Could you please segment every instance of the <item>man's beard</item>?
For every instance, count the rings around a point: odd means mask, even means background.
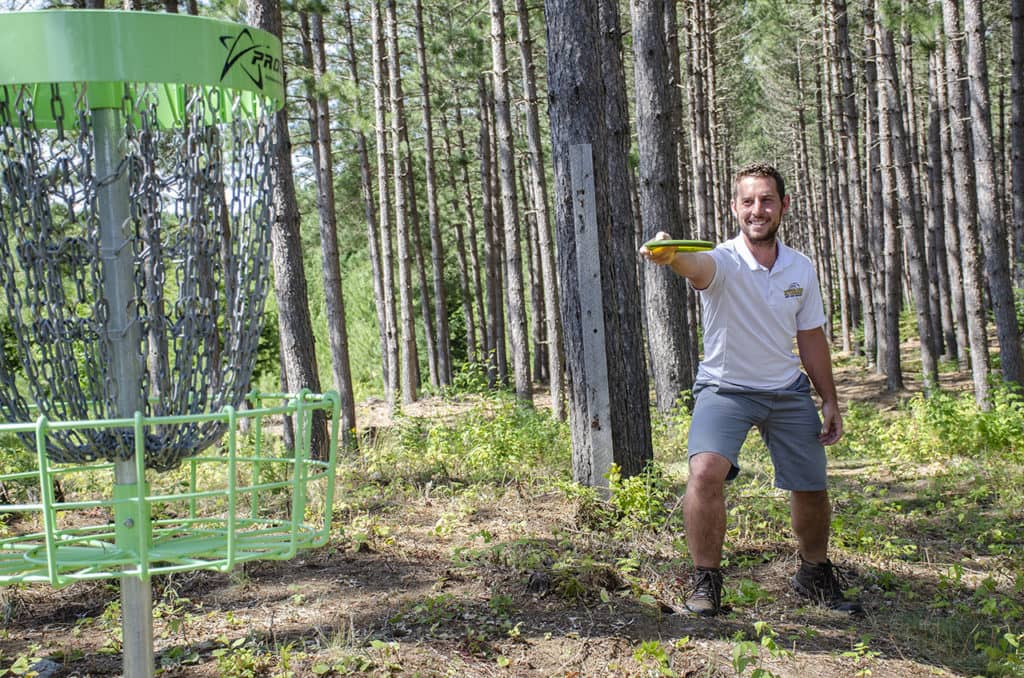
[[[777,222],[766,232],[762,235],[753,235],[747,232],[747,238],[751,243],[764,244],[773,244],[776,240],[777,231],[779,230],[780,222]]]

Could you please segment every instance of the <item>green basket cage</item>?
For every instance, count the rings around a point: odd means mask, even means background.
[[[26,435],[35,438],[38,470],[0,475],[0,485],[6,498],[24,498],[20,503],[0,504],[0,584],[47,582],[56,587],[79,581],[149,576],[200,569],[226,571],[245,561],[293,559],[298,550],[321,547],[329,540],[331,507],[333,500],[340,400],[333,391],[318,397],[303,391],[299,396],[250,394],[253,408],[189,417],[144,417],[140,414],[130,420],[52,422],[43,417],[33,424],[0,424],[0,440]],[[141,442],[145,428],[189,423],[199,420],[221,420],[228,428],[221,447],[188,459],[175,472],[157,473],[138,468],[138,483],[114,485],[112,463],[53,465],[45,455],[47,435],[62,429],[134,427]],[[310,425],[314,411],[325,411],[333,427],[328,459],[319,460],[310,458]],[[267,445],[267,426],[279,426],[282,417],[293,417],[296,424],[296,453],[273,454],[274,445]],[[114,497],[100,499],[90,498],[97,490],[114,486]]]

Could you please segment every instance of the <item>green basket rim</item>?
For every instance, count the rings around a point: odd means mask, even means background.
[[[207,17],[146,11],[60,9],[0,13],[0,87],[68,83],[95,83],[100,86],[116,83],[148,83],[165,85],[198,86],[254,93],[271,99],[279,110],[285,103],[281,41],[271,33],[250,26]]]

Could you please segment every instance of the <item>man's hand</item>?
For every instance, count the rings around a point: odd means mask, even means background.
[[[831,445],[839,441],[843,433],[843,427],[842,418],[837,403],[832,401],[822,403],[822,428],[818,438],[823,445]]]
[[[676,248],[672,246],[649,248],[645,245],[640,248],[639,252],[641,256],[655,264],[660,265],[666,265],[671,264],[677,252]],[[672,238],[667,232],[658,232],[653,240],[665,240]]]

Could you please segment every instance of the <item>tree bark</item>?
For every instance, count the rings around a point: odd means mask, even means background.
[[[373,0],[371,22],[375,104],[375,122],[378,194],[379,198],[379,243],[381,250],[381,262],[384,303],[386,351],[382,357],[385,382],[385,397],[388,403],[389,414],[395,414],[401,389],[400,381],[401,375],[397,331],[397,310],[395,301],[394,264],[391,211],[391,191],[389,178],[387,104],[387,60],[384,42],[383,19],[379,0]]]
[[[929,205],[927,230],[932,243],[931,249],[935,256],[929,261],[929,270],[937,290],[944,350],[942,355],[948,359],[957,360],[959,349],[955,328],[955,318],[960,318],[963,311],[962,284],[959,296],[953,295],[944,232],[946,227],[942,165],[943,161],[942,148],[943,129],[941,123],[939,84],[940,72],[938,68],[938,49],[933,49],[929,55],[928,142],[927,146]]]
[[[879,120],[877,95],[878,85],[874,3],[866,2],[864,8],[864,35],[865,57],[864,67],[865,119],[864,129],[865,135],[866,163],[867,234],[869,243],[880,243],[883,238],[884,210],[881,187],[881,164],[878,139],[879,135]],[[884,291],[884,272],[878,258],[872,257],[867,273],[873,290],[872,303],[874,310],[876,331],[873,337],[865,337],[865,352],[870,363],[874,364],[878,373],[882,373],[884,369],[881,353],[884,349]]]
[[[856,278],[859,302],[859,315],[863,322],[865,340],[875,334],[874,304],[870,274],[871,248],[867,247],[868,238],[865,211],[866,197],[862,173],[862,162],[859,129],[860,122],[854,86],[853,71],[849,34],[848,8],[846,0],[833,0],[832,5],[835,19],[836,53],[839,74],[838,83],[841,106],[841,131],[845,152],[846,172],[849,182],[849,216],[853,246],[856,256]]]
[[[388,351],[386,307],[387,299],[385,292],[378,227],[377,215],[372,186],[372,176],[367,141],[362,129],[357,128],[353,130],[355,136],[360,167],[361,193],[363,199],[364,215],[366,222],[367,246],[373,280],[374,297],[382,368],[382,381],[386,390],[388,386]],[[344,8],[344,24],[350,76],[357,90],[359,90],[361,79],[359,74],[355,38],[352,27],[352,12],[350,2],[346,0]],[[361,101],[357,96],[354,102],[356,120],[361,120],[363,116]]]
[[[428,283],[420,216],[413,163],[413,153],[406,125],[403,130],[401,143],[405,151],[402,158],[405,183],[410,253],[415,271],[420,302],[419,307],[423,330],[424,347],[427,359],[430,384],[435,388],[439,386],[438,365],[438,346],[432,309],[434,305],[431,299],[431,287]]]
[[[974,165],[977,179],[977,213],[984,255],[985,273],[989,288],[1000,354],[1001,373],[1004,381],[1016,384],[1022,383],[1022,360],[1019,329],[1014,300],[1014,291],[1010,273],[1006,232],[999,207],[998,185],[992,133],[988,70],[986,59],[985,26],[981,0],[964,0],[964,23],[967,47],[967,76],[971,105],[970,115]]]
[[[416,401],[418,397],[419,371],[414,315],[412,269],[412,245],[408,218],[406,166],[402,150],[402,141],[405,137],[404,95],[402,91],[400,57],[398,47],[397,13],[395,0],[386,0],[386,26],[389,92],[391,116],[391,165],[395,199],[395,219],[397,247],[397,261],[399,282],[398,289],[400,313],[400,345],[402,402],[408,404]]]
[[[919,120],[917,112],[915,77],[913,66],[913,40],[909,19],[910,11],[908,0],[901,0],[901,15],[900,76],[903,92],[901,97],[904,127],[913,189],[917,198],[912,204],[915,214],[915,222],[925,229],[923,239],[923,262],[927,284],[927,304],[930,327],[929,334],[932,344],[930,351],[937,361],[942,351],[942,332],[938,290],[931,273],[935,268],[930,233],[926,228],[925,212],[929,194],[922,182],[922,171],[920,129],[923,125]],[[913,276],[913,263],[908,261],[910,271]]]
[[[485,346],[488,363],[488,382],[492,388],[505,379],[503,340],[504,327],[500,269],[496,250],[497,246],[495,235],[495,217],[496,213],[493,174],[491,130],[493,126],[491,121],[489,95],[483,75],[478,77],[478,88],[480,109],[479,142],[480,172],[483,220],[483,232],[484,274],[487,316]]]
[[[945,50],[939,47],[936,51],[937,85],[939,100],[940,126],[942,132],[940,138],[942,158],[941,166],[945,225],[944,232],[954,316],[954,325],[958,347],[957,362],[959,371],[967,371],[970,367],[968,327],[963,268],[961,256],[958,201],[954,178],[948,89],[946,83]]]
[[[891,79],[894,69],[890,38],[887,43],[885,38],[888,34],[879,21],[874,28],[879,40],[878,48],[879,80],[882,87],[878,93],[879,139],[884,216],[884,274],[885,306],[884,327],[885,345],[883,359],[887,391],[896,392],[903,389],[904,385],[901,365],[899,320],[902,306],[901,284],[903,259],[900,238],[900,225],[897,207],[902,198],[897,193],[892,125],[894,120],[901,113],[892,110],[893,100],[889,93],[895,86]]]
[[[625,477],[642,472],[644,466],[653,456],[649,416],[635,416],[638,410],[649,410],[649,381],[644,357],[642,309],[637,276],[636,217],[631,200],[608,200],[611,220],[609,242],[601,252],[606,354],[609,383],[614,399],[631,403],[631,407],[610,407],[614,459]],[[599,47],[605,91],[603,104],[606,132],[597,143],[604,142],[607,173],[607,183],[604,192],[610,196],[631,196],[633,183],[629,161],[630,131],[628,99],[622,55],[622,35],[617,3],[612,0],[598,0],[598,19],[601,38]]]
[[[559,309],[559,291],[554,246],[552,239],[548,189],[545,170],[533,49],[533,41],[530,33],[528,8],[526,0],[516,0],[518,21],[520,56],[523,72],[523,85],[526,108],[526,128],[529,153],[529,180],[532,187],[533,203],[537,221],[539,257],[544,289],[544,304],[549,380],[553,416],[561,421],[565,418],[564,357],[562,346],[562,324]]]
[[[294,392],[307,388],[314,392],[321,391],[315,351],[315,342],[307,300],[307,286],[303,260],[299,213],[295,190],[288,125],[287,107],[283,107],[276,113],[275,124],[278,143],[271,181],[273,188],[271,235],[275,293],[277,299],[282,367],[288,383],[283,384],[284,390]],[[248,22],[252,25],[280,37],[282,30],[280,7],[275,0],[253,0],[248,7]],[[314,416],[311,432],[311,455],[317,459],[325,459],[328,451],[328,436],[325,416]]]
[[[633,34],[635,60],[634,71],[639,167],[638,189],[640,200],[640,217],[644,230],[644,240],[651,239],[659,230],[678,235],[681,221],[678,198],[676,145],[672,137],[671,98],[668,89],[670,81],[667,44],[665,35],[663,0],[635,0],[632,4]],[[692,387],[696,369],[690,359],[686,311],[686,281],[666,267],[645,266],[643,270],[647,334],[656,405],[659,412],[668,413],[678,405],[682,396]],[[706,176],[697,168],[698,222],[708,196]],[[693,131],[695,140],[706,127],[698,112],[698,129]],[[699,85],[694,94],[698,102],[703,90]]]
[[[420,74],[421,94],[423,106],[423,131],[425,172],[428,218],[431,246],[433,301],[435,311],[434,328],[436,340],[437,369],[437,381],[439,386],[450,386],[452,381],[451,351],[446,292],[444,282],[444,253],[437,194],[434,139],[431,111],[431,95],[424,33],[422,0],[415,0],[417,58]]]
[[[1011,18],[1012,52],[1010,74],[1011,72],[1011,161],[1012,229],[1015,245],[1015,270],[1018,286],[1024,285],[1024,0],[1012,0]]]
[[[327,97],[316,89],[327,71],[322,17],[318,12],[311,17],[305,12],[299,12],[303,41],[303,51],[314,78],[307,82],[307,90],[311,143],[316,170],[317,198],[324,293],[333,376],[340,401],[340,425],[343,447],[347,449],[355,448],[356,413],[349,356],[348,334],[339,258],[329,106]]]
[[[574,476],[578,481],[593,485],[603,484],[590,462],[590,432],[593,426],[605,426],[609,423],[592,419],[587,410],[587,389],[578,286],[572,182],[569,160],[571,146],[589,145],[592,151],[595,211],[597,234],[613,233],[612,237],[598,239],[605,319],[625,316],[631,309],[608,309],[616,297],[614,272],[634,264],[633,235],[613,231],[610,216],[606,153],[609,146],[601,141],[606,134],[604,81],[613,75],[606,72],[600,58],[601,39],[598,6],[591,0],[545,0],[548,36],[548,88],[555,184],[555,211],[559,246],[558,251],[559,273],[564,285],[561,296],[570,401],[570,427],[572,431]],[[649,419],[649,411],[638,401],[631,402],[623,396],[626,373],[643,374],[642,353],[623,356],[623,364],[615,366],[607,356],[608,381],[613,423],[630,419]],[[649,433],[642,441],[635,432],[625,446],[613,427],[614,461],[623,468],[639,466],[651,456]],[[640,326],[639,308],[634,307],[633,325]],[[611,327],[607,335],[621,328]],[[615,241],[626,236],[626,242]]]
[[[883,95],[887,102],[891,148],[895,172],[895,185],[899,209],[899,225],[904,234],[903,243],[907,257],[917,322],[922,368],[922,376],[925,393],[931,393],[938,387],[938,372],[928,295],[928,281],[926,269],[923,220],[919,220],[918,191],[911,169],[911,156],[904,121],[892,34],[880,24],[879,28],[883,82]]]
[[[520,237],[520,221],[514,157],[514,149],[505,40],[503,0],[490,0],[491,24],[491,36],[496,127],[504,227],[505,267],[509,337],[516,396],[521,401],[532,404],[532,395],[522,262],[522,249]]]
[[[957,202],[958,222],[962,260],[971,367],[976,401],[986,410],[990,405],[988,379],[989,359],[983,295],[977,221],[977,199],[974,169],[969,152],[970,134],[968,127],[969,112],[964,89],[964,63],[960,44],[962,39],[958,0],[942,0],[943,21],[946,38],[947,91],[950,109],[950,128]]]

